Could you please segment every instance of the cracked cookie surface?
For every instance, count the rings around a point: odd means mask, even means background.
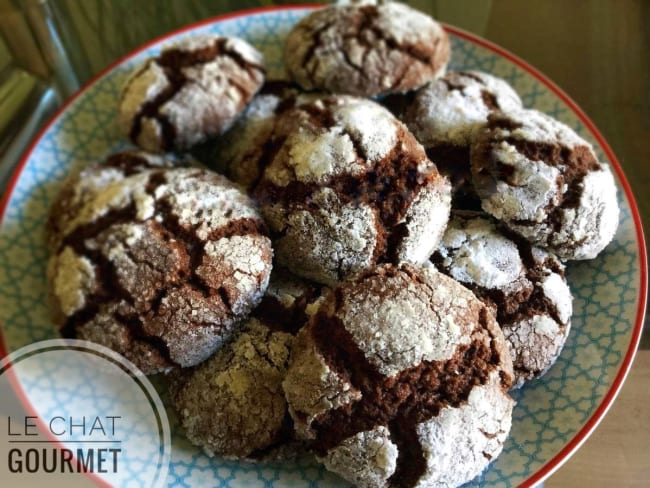
[[[512,364],[504,337],[490,310],[466,288],[432,268],[404,264],[398,267],[386,265],[365,271],[334,289],[295,339],[288,371],[283,386],[298,435],[306,440],[326,467],[360,486],[455,486],[474,478],[500,452],[510,427],[513,402],[506,392],[512,381]]]
[[[188,148],[227,130],[262,85],[265,73],[262,55],[244,40],[237,38],[205,35],[185,38],[177,43],[164,48],[159,56],[150,59],[134,71],[123,87],[118,110],[118,123],[122,132],[134,143],[147,150],[157,152]]]
[[[302,327],[319,302],[323,292],[322,287],[301,280],[280,269],[275,268],[262,303],[252,312],[252,316],[232,342],[226,345],[208,360],[194,369],[174,372],[171,387],[173,401],[186,434],[192,443],[202,447],[208,454],[248,460],[263,460],[285,458],[295,451],[296,443],[281,384],[285,376],[294,333]]]
[[[489,74],[477,71],[449,72],[444,76],[427,84],[416,92],[400,118],[409,128],[416,138],[425,148],[429,157],[437,166],[441,173],[450,178],[453,196],[452,204],[453,208],[480,208],[480,202],[474,192],[471,182],[470,157],[470,147],[481,129],[487,124],[488,115],[497,111],[507,112],[522,108],[522,103],[515,91],[503,80]]]
[[[265,83],[230,130],[225,133],[216,143],[216,159],[215,163],[218,170],[248,190],[252,189],[257,183],[266,164],[268,156],[273,153],[273,134],[277,118],[280,114],[296,105],[309,99],[312,95],[302,94],[297,85],[282,80],[273,80]]]
[[[449,59],[449,39],[441,26],[430,17],[403,4],[390,2],[377,5],[367,2],[363,4],[335,5],[314,11],[297,23],[287,37],[285,48],[285,59],[289,75],[306,90],[321,90],[334,93],[344,93],[368,97],[418,88],[443,72]]]
[[[90,340],[111,347],[131,360],[146,374],[167,370],[175,366],[187,367],[201,362],[217,350],[260,300],[267,286],[271,268],[272,250],[263,222],[251,200],[224,177],[202,169],[166,169],[136,174],[110,184],[101,190],[68,221],[59,247],[51,256],[48,266],[48,276],[52,299],[53,316],[64,336]]]
[[[495,307],[498,322],[502,329],[508,343],[513,361],[516,388],[522,386],[525,382],[541,376],[554,364],[562,349],[570,330],[572,307],[572,296],[564,275],[564,266],[555,256],[540,248],[532,246],[524,239],[498,225],[492,218],[485,214],[474,212],[453,212],[439,248],[430,259],[439,270],[455,279],[470,289],[480,298]]]
[[[498,113],[490,115],[487,126],[473,145],[471,151],[472,180],[483,209],[534,244],[548,249],[562,259],[593,259],[611,241],[617,229],[619,213],[614,178],[608,166],[599,162],[591,146],[566,125],[536,110],[522,110],[505,114]]]
[[[424,262],[433,251],[443,232],[449,214],[450,190],[447,180],[441,176],[407,128],[382,107],[372,101],[346,96],[330,96],[306,101],[282,113],[276,122],[263,173],[252,193],[261,204],[264,216],[270,228],[278,262],[300,276],[325,284],[332,284],[358,271],[380,262]]]
[[[63,237],[67,223],[71,221],[80,209],[98,193],[107,186],[126,177],[154,169],[169,168],[179,164],[175,161],[142,151],[123,151],[109,156],[105,161],[88,165],[67,177],[50,209],[46,226],[46,235],[49,247],[54,252],[58,247]]]

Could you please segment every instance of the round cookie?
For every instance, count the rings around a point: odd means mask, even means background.
[[[46,224],[46,234],[48,243],[52,253],[56,251],[62,239],[62,228],[75,216],[77,212],[103,188],[130,175],[154,169],[171,168],[176,164],[170,159],[166,159],[143,151],[124,151],[113,154],[101,163],[90,164],[67,177],[51,207]]]
[[[274,269],[267,291],[261,305],[256,308],[238,336],[205,362],[193,370],[176,372],[171,385],[172,399],[188,439],[194,444],[200,446],[210,455],[256,460],[283,457],[291,454],[294,440],[292,422],[289,416],[281,384],[285,376],[293,334],[307,321],[307,316],[317,305],[321,292],[320,287],[302,281],[280,270]]]
[[[245,41],[239,38],[205,35],[185,38],[175,44],[165,47],[159,56],[149,59],[130,76],[122,90],[118,111],[118,123],[123,134],[136,144],[149,151],[160,152],[175,149],[185,149],[218,135],[228,129],[262,85],[265,73],[262,55]]]
[[[250,318],[238,336],[205,362],[189,373],[180,372],[171,391],[173,403],[180,417],[185,434],[192,443],[201,447],[210,456],[218,455],[228,458],[259,458],[275,447],[284,444],[291,439],[292,424],[289,418],[281,386],[286,370],[293,336],[285,332],[273,331],[255,318]]]
[[[457,486],[474,478],[499,454],[510,428],[513,403],[507,392],[512,380],[512,364],[503,335],[491,311],[466,288],[432,268],[404,264],[398,267],[385,265],[363,272],[335,289],[296,337],[286,378],[283,385],[297,434],[308,441],[321,462],[328,468],[360,487],[411,486]]]
[[[477,71],[449,72],[443,77],[429,83],[417,91],[401,117],[417,139],[425,148],[429,157],[437,166],[440,172],[451,179],[453,197],[452,204],[453,208],[480,208],[480,203],[475,195],[471,182],[470,157],[470,146],[480,131],[487,123],[488,115],[497,111],[507,112],[522,108],[522,102],[514,90],[503,80],[489,74]]]
[[[411,90],[419,87],[444,72],[449,59],[450,51],[448,36],[439,24],[430,17],[401,3],[386,2],[378,5],[373,2],[359,2],[346,5],[333,5],[314,11],[299,21],[288,35],[285,46],[285,60],[289,76],[305,89],[372,97],[377,95]]]
[[[354,273],[380,262],[425,262],[435,249],[448,219],[450,200],[450,188],[446,179],[440,175],[410,132],[384,108],[371,101],[347,96],[330,96],[302,103],[278,116],[268,150],[262,157],[266,163],[262,177],[252,193],[261,203],[264,216],[271,230],[278,263],[300,276],[324,284],[332,284]]]
[[[614,179],[608,166],[598,162],[591,146],[566,125],[540,112],[533,110],[522,110],[505,114],[491,114],[486,128],[472,146],[471,157],[473,184],[482,204],[483,209],[534,244],[548,249],[562,259],[592,259],[612,240],[617,228],[619,212]]]
[[[93,341],[112,348],[132,361],[146,374],[167,370],[175,366],[185,367],[197,364],[215,352],[261,299],[267,286],[271,268],[272,250],[263,222],[251,200],[224,177],[202,169],[167,169],[135,174],[106,186],[84,205],[62,230],[64,237],[61,245],[48,262],[48,276],[54,316],[63,336]]]
[[[431,259],[439,270],[460,282],[496,309],[497,320],[505,335],[513,361],[516,387],[522,386],[525,382],[541,376],[553,365],[563,347],[570,330],[572,307],[571,293],[564,276],[564,266],[555,256],[540,248],[531,246],[527,241],[502,228],[487,215],[473,212],[453,212],[440,246]]]

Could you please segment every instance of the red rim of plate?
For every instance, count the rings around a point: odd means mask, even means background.
[[[647,296],[647,258],[645,241],[640,215],[630,185],[625,176],[622,168],[613,151],[594,124],[576,103],[558,86],[538,70],[520,58],[503,48],[476,35],[455,27],[443,24],[447,32],[495,53],[520,67],[548,88],[570,108],[586,127],[601,147],[618,177],[631,210],[636,233],[639,254],[640,280],[639,287],[640,291],[634,328],[629,346],[617,375],[601,403],[579,431],[557,454],[521,484],[522,487],[531,487],[543,481],[562,465],[584,442],[594,430],[607,412],[617,395],[631,367],[641,336],[644,320]],[[172,37],[213,23],[255,14],[298,9],[317,9],[323,5],[306,4],[300,5],[272,6],[249,9],[218,16],[191,24],[159,37],[134,50],[111,64],[90,80],[59,108],[31,144],[12,175],[0,205],[0,225],[2,224],[9,201],[22,172],[36,147],[44,135],[66,110],[73,103],[89,88],[119,65],[149,48]],[[23,404],[31,409],[30,402],[18,384],[16,392]],[[0,358],[8,354],[0,329]]]

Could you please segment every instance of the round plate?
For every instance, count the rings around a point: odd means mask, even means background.
[[[639,215],[626,179],[609,146],[581,110],[549,80],[515,56],[486,41],[452,27],[446,27],[452,39],[452,69],[478,69],[503,77],[517,90],[526,106],[537,108],[565,122],[593,144],[601,161],[607,161],[617,174],[621,217],[618,233],[604,252],[594,261],[568,263],[568,278],[574,297],[573,328],[559,360],[546,376],[512,393],[516,401],[512,431],[501,456],[482,475],[467,486],[529,486],[541,481],[563,463],[591,433],[614,399],[631,364],[642,330],[646,293],[646,255]],[[271,78],[283,75],[282,41],[293,24],[308,12],[309,8],[272,8],[231,14],[196,24],[154,41],[114,64],[84,88],[64,106],[35,141],[14,176],[0,208],[0,317],[6,350],[0,350],[3,355],[31,342],[57,337],[47,313],[45,271],[47,254],[43,233],[48,208],[64,177],[73,169],[98,160],[126,145],[115,126],[118,91],[130,71],[147,57],[158,52],[162,44],[190,34],[213,33],[244,37],[264,53]],[[343,483],[310,460],[281,465],[254,465],[209,458],[184,440],[181,431],[172,425],[174,449],[169,478],[169,486],[334,486]],[[28,398],[30,389],[23,385]]]

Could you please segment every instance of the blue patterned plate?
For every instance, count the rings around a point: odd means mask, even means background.
[[[569,264],[568,277],[574,296],[573,329],[560,359],[545,377],[514,393],[516,405],[512,432],[502,454],[481,477],[467,486],[530,486],[544,479],[576,450],[596,426],[613,401],[632,362],[642,329],[646,291],[646,256],[639,215],[628,184],[609,146],[583,112],[547,78],[500,47],[448,26],[453,48],[452,69],[480,69],[507,79],[520,94],[525,104],[557,117],[593,143],[601,160],[609,162],[617,175],[622,219],[614,240],[596,260]],[[0,317],[4,339],[0,355],[33,342],[57,336],[46,310],[44,224],[48,208],[64,177],[75,168],[100,159],[126,145],[115,128],[116,99],[121,86],[130,70],[146,57],[157,52],[164,42],[199,33],[215,33],[245,37],[265,54],[271,76],[282,74],[282,42],[290,27],[307,12],[306,8],[271,8],[235,14],[194,25],[149,44],[113,65],[69,101],[34,142],[15,174],[0,208]],[[169,478],[169,486],[340,486],[342,482],[309,460],[285,465],[252,465],[208,458],[184,440],[178,429],[174,428],[174,446]]]

